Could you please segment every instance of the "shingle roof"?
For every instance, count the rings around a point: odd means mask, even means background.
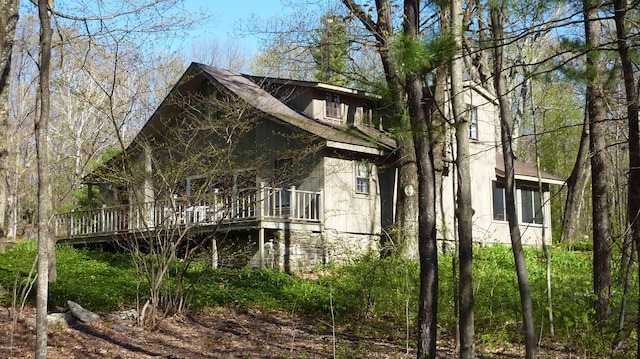
[[[536,167],[518,160],[514,160],[514,168],[516,179],[521,179],[537,181],[538,175]],[[540,175],[542,182],[556,184],[563,184],[565,180],[553,174],[544,171],[540,171]],[[503,154],[499,152],[496,155],[496,174],[502,178],[505,174]]]
[[[359,127],[329,123],[325,121],[316,120],[295,111],[245,76],[234,72],[211,66],[194,63],[192,65],[202,70],[203,74],[220,84],[255,108],[283,122],[296,127],[324,139],[353,145],[364,146],[370,148],[386,148],[390,149],[395,147],[395,141],[386,133],[370,128],[365,130]]]

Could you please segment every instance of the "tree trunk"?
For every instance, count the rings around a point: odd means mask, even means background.
[[[424,84],[418,74],[409,74],[405,81],[405,89],[410,120],[416,130],[415,151],[417,162],[417,169],[420,180],[418,184],[419,202],[419,212],[418,223],[419,231],[420,291],[418,322],[418,358],[435,358],[436,350],[437,326],[438,263],[436,239],[436,187],[433,154],[430,141],[428,120],[423,103],[424,96],[423,92]],[[404,18],[403,27],[405,36],[414,40],[418,38],[419,18],[419,0],[404,0]]]
[[[614,17],[616,25],[617,41],[618,51],[620,55],[624,80],[627,108],[629,152],[629,171],[628,194],[628,218],[632,241],[636,243],[636,249],[640,255],[640,139],[638,96],[636,89],[635,82],[633,62],[629,52],[629,45],[627,41],[627,32],[625,22],[627,7],[627,1],[623,0],[614,0],[615,13]],[[636,322],[637,330],[640,330],[640,311],[638,311],[638,316]],[[640,358],[640,341],[638,341],[637,353],[637,357]]]
[[[55,256],[52,246],[53,238],[50,223],[52,216],[52,201],[48,152],[48,137],[47,132],[50,103],[50,92],[49,85],[52,29],[50,19],[50,8],[47,0],[38,0],[38,8],[40,23],[40,39],[38,103],[39,117],[36,121],[35,126],[38,185],[38,266],[36,309],[36,358],[43,359],[47,357],[47,315],[48,293],[48,282],[51,275],[49,271],[51,255]]]
[[[451,30],[454,34],[456,50],[450,65],[451,83],[450,89],[451,93],[451,107],[453,119],[456,127],[456,164],[458,181],[456,203],[456,215],[459,246],[459,271],[460,275],[459,304],[459,326],[460,358],[474,358],[474,308],[473,285],[473,238],[472,234],[473,222],[473,212],[471,200],[471,187],[469,141],[469,121],[466,112],[463,95],[462,72],[462,5],[460,0],[452,0],[450,4]]]
[[[503,58],[502,50],[504,33],[502,22],[502,9],[493,5],[490,10],[492,36],[494,41],[494,84],[499,105],[501,124],[501,136],[506,184],[505,191],[506,212],[509,225],[512,247],[519,288],[525,336],[526,359],[532,359],[537,358],[537,345],[533,313],[533,306],[527,268],[521,239],[515,203],[515,193],[514,158],[512,144],[512,119],[509,102],[506,95],[505,81],[502,62]]]
[[[2,2],[0,9],[0,43],[2,47],[0,50],[0,153],[0,241],[6,234],[5,224],[7,203],[6,200],[7,157],[8,153],[7,142],[7,132],[9,116],[8,110],[9,94],[9,78],[11,66],[11,58],[15,35],[16,26],[18,21],[20,0],[7,0]]]
[[[418,206],[419,196],[416,157],[414,142],[413,138],[409,139],[408,138],[397,141],[397,152],[400,159],[398,181],[398,197],[396,207],[396,217],[395,221],[397,229],[398,253],[402,258],[413,259],[417,258],[418,247],[418,216],[419,211]],[[403,124],[402,132],[406,131],[404,136],[412,138],[410,124]]]
[[[547,218],[543,212],[543,225],[541,230],[542,238],[542,247],[545,258],[545,267],[547,303],[547,311],[549,322],[549,333],[550,337],[555,337],[555,332],[553,310],[552,283],[551,256],[546,239],[546,234],[547,228],[544,224],[547,220]],[[541,203],[545,203],[540,163],[540,159],[539,138],[536,124],[534,121],[533,125],[534,141],[537,179],[538,181],[538,192],[541,199]]]
[[[435,70],[435,80],[433,86],[425,88],[427,91],[432,90],[427,97],[430,102],[428,106],[428,131],[435,175],[435,183],[437,206],[436,215],[437,231],[441,244],[442,251],[452,251],[456,254],[452,258],[451,268],[454,305],[454,310],[457,315],[459,306],[458,283],[458,262],[457,257],[458,249],[457,224],[444,216],[445,210],[449,205],[455,205],[455,195],[452,190],[445,191],[443,184],[443,176],[448,173],[455,174],[455,166],[445,162],[446,152],[450,134],[448,121],[445,115],[445,107],[448,103],[448,92],[449,66],[441,66]],[[441,23],[445,32],[450,28],[449,7],[443,7],[441,11]],[[459,340],[456,336],[456,349],[459,348]],[[458,321],[456,321],[456,333],[459,332]],[[452,188],[456,188],[455,179]],[[420,167],[420,157],[418,161]]]
[[[428,126],[425,120],[421,127],[416,144],[419,174],[421,179],[419,183],[420,201],[420,212],[419,223],[420,235],[419,239],[420,257],[420,290],[418,324],[418,358],[435,358],[436,350],[437,328],[438,270],[438,260],[436,238],[435,181],[432,158],[429,149],[429,143],[427,134]]]
[[[579,148],[576,160],[571,174],[566,183],[567,187],[567,193],[562,224],[562,228],[561,241],[568,242],[575,240],[579,232],[579,228],[581,224],[580,218],[584,203],[584,194],[589,178],[590,161],[589,160],[589,124],[587,116],[585,115]]]
[[[390,96],[391,105],[390,113],[398,119],[397,127],[398,133],[396,137],[397,146],[398,186],[395,221],[396,227],[396,250],[399,255],[406,258],[416,258],[418,254],[418,173],[412,128],[410,120],[405,116],[401,116],[406,108],[407,98],[398,67],[389,56],[389,42],[394,33],[392,14],[392,0],[386,0],[376,1],[376,11],[377,19],[375,23],[364,8],[353,0],[341,0],[348,11],[358,18],[376,40],[377,51],[380,56]]]
[[[437,325],[438,277],[438,261],[436,235],[436,185],[431,146],[428,135],[430,130],[427,119],[419,116],[414,117],[418,131],[416,142],[416,153],[418,161],[418,173],[420,177],[419,186],[419,240],[420,288],[418,322],[418,358],[435,358],[436,350]],[[424,113],[419,100],[410,102],[410,113],[416,111]],[[414,91],[421,92],[420,81],[416,81],[412,87]]]
[[[611,280],[609,224],[609,212],[607,167],[604,116],[604,91],[603,80],[599,77],[605,70],[600,51],[594,50],[599,44],[601,28],[596,1],[584,0],[584,16],[586,43],[590,50],[587,54],[587,74],[586,103],[590,137],[590,149],[592,184],[593,251],[593,268],[594,290],[596,297],[595,305],[596,319],[602,324],[609,316],[609,304]]]

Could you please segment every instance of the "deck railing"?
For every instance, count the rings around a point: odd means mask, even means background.
[[[54,233],[57,238],[85,237],[172,228],[179,226],[218,224],[222,221],[233,222],[252,220],[290,220],[310,222],[320,222],[322,213],[322,191],[302,191],[295,188],[280,188],[263,186],[258,189],[239,190],[232,193],[215,192],[205,200],[184,200],[174,199],[110,207],[104,206],[98,209],[67,212],[55,215]]]

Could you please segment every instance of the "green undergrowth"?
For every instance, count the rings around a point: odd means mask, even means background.
[[[408,329],[411,345],[415,339],[415,333],[419,292],[419,269],[416,262],[390,258],[368,257],[345,266],[320,268],[302,277],[271,270],[211,268],[203,264],[192,265],[187,276],[186,297],[191,309],[195,311],[211,306],[227,306],[243,311],[255,310],[285,312],[306,317],[318,324],[318,331],[329,330],[334,318],[340,331],[364,335],[373,335],[405,345]],[[559,343],[577,353],[608,354],[618,341],[636,337],[631,329],[621,331],[596,331],[591,308],[593,302],[591,252],[551,248],[552,270],[552,290],[555,336],[550,338],[546,289],[545,258],[540,249],[528,248],[526,252],[538,335],[542,334],[542,343]],[[130,255],[58,247],[57,251],[58,281],[50,284],[49,308],[66,307],[66,300],[73,300],[90,309],[102,313],[135,306],[137,298],[144,299],[146,284],[144,276],[137,275]],[[474,265],[475,331],[477,340],[485,346],[496,346],[506,343],[521,343],[522,325],[517,278],[514,271],[513,254],[508,246],[475,248]],[[35,258],[36,248],[34,242],[25,242],[0,255],[0,283],[5,289],[22,288]],[[453,336],[456,322],[453,281],[453,259],[450,254],[439,255],[439,283],[438,324],[441,335]],[[612,328],[620,312],[623,293],[618,267],[614,260],[614,284],[612,300]],[[631,290],[626,317],[629,323],[635,318],[637,305],[636,290]],[[633,274],[630,288],[637,288],[637,275]],[[35,301],[35,285],[28,298],[31,304]],[[4,297],[5,305],[11,298]]]
[[[49,308],[66,307],[67,300],[72,300],[96,311],[107,312],[135,304],[137,276],[129,256],[105,252],[77,250],[70,247],[61,246],[56,249],[57,272],[57,281],[49,284]],[[35,241],[25,241],[0,255],[0,284],[7,290],[20,293],[25,286],[29,287],[29,273],[36,259],[37,251]],[[35,272],[31,275],[32,287],[27,298],[30,305],[35,303]],[[4,298],[5,302],[10,302],[9,298]]]

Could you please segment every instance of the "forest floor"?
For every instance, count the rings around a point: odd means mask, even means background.
[[[201,358],[411,358],[416,356],[415,349],[410,349],[408,353],[404,345],[376,338],[351,336],[343,333],[334,336],[329,323],[321,323],[284,313],[264,313],[257,311],[242,312],[226,308],[217,308],[195,313],[165,318],[153,331],[136,326],[131,321],[105,317],[91,324],[76,323],[68,327],[58,326],[49,330],[48,341],[48,358]],[[9,318],[10,308],[0,306],[0,358],[32,358],[35,345],[35,330],[28,324],[36,315],[31,307],[25,310],[24,318],[13,325]],[[494,348],[477,348],[479,358],[518,358],[523,356],[525,350],[520,346]],[[541,348],[540,358],[580,358],[580,356],[559,350]],[[438,342],[438,358],[455,357],[452,340]]]

